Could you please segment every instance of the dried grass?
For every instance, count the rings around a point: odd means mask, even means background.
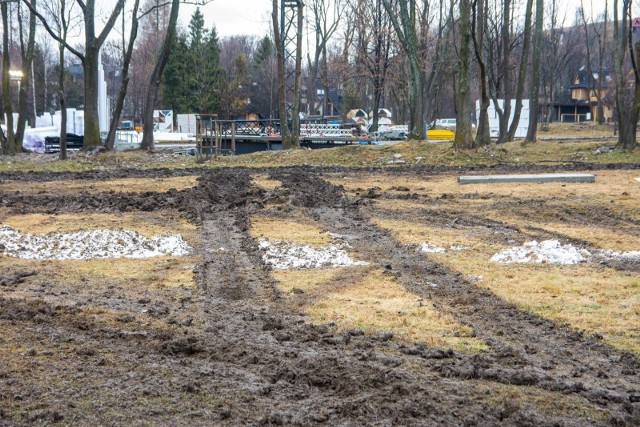
[[[112,214],[93,213],[73,214],[26,214],[22,215],[12,214],[7,210],[0,212],[0,224],[9,225],[25,233],[40,234],[55,232],[68,232],[82,230],[107,229],[127,229],[135,231],[147,237],[162,234],[179,234],[188,242],[193,245],[197,242],[196,231],[196,226],[179,216],[179,213],[166,210],[161,212],[132,212]]]
[[[433,305],[408,291],[394,279],[386,276],[379,270],[374,270],[359,276],[359,280],[354,283],[342,283],[338,286],[330,281],[344,272],[310,270],[294,272],[279,272],[274,275],[280,282],[281,289],[292,294],[293,289],[297,288],[313,296],[304,309],[317,323],[331,322],[337,325],[338,330],[344,331],[356,328],[371,334],[392,332],[396,338],[402,341],[425,343],[433,347],[444,347],[473,352],[485,349],[487,345],[481,340],[473,337],[471,329],[456,322],[452,317],[438,311]]]
[[[252,176],[253,184],[265,190],[273,190],[282,186],[282,182],[281,181],[269,178],[269,176],[264,174],[256,174]]]
[[[12,192],[17,191],[28,194],[62,194],[77,193],[82,191],[93,192],[106,191],[129,192],[165,192],[173,188],[177,190],[182,190],[191,188],[197,185],[197,176],[181,176],[179,177],[139,178],[127,178],[103,180],[97,180],[85,179],[81,180],[49,181],[42,182],[34,181],[6,181],[0,184],[0,192]]]
[[[457,242],[463,242],[471,249],[459,252],[449,251],[443,254],[429,254],[428,256],[469,277],[482,277],[477,286],[486,287],[500,297],[523,309],[547,318],[567,323],[578,329],[601,334],[608,343],[618,348],[640,353],[640,330],[628,326],[640,324],[640,278],[633,274],[624,274],[608,268],[586,264],[567,266],[524,264],[500,264],[489,262],[491,256],[504,247],[475,235],[473,228],[443,230],[405,221],[383,220],[377,219],[378,223],[392,232],[403,243],[416,243],[423,236],[432,243],[446,247]],[[419,235],[413,230],[419,230]]]
[[[251,233],[254,238],[265,238],[271,240],[286,241],[300,245],[311,245],[320,246],[330,244],[332,241],[331,237],[322,230],[313,219],[299,213],[292,216],[297,220],[287,220],[274,218],[261,215],[255,215],[251,217]]]

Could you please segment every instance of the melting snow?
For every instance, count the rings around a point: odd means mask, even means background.
[[[546,240],[541,242],[533,241],[525,243],[521,246],[515,247],[501,251],[492,257],[491,261],[502,263],[544,263],[569,265],[586,261],[591,257],[591,253],[586,250],[577,248],[571,244],[563,245],[557,240]]]
[[[277,241],[273,241],[266,239],[259,239],[259,247],[263,252],[263,260],[266,264],[271,266],[276,269],[307,268],[313,268],[330,267],[334,268],[346,266],[368,265],[363,261],[357,261],[352,259],[343,248],[346,245],[334,244],[322,247],[315,247],[304,245],[296,245],[289,242]]]
[[[427,253],[445,253],[448,249],[426,242],[420,243],[420,251]],[[454,251],[463,251],[469,248],[459,245],[451,245],[448,250]]]
[[[420,249],[422,252],[429,253],[444,253],[446,252],[445,248],[432,244],[428,242],[424,242],[420,245]]]
[[[74,260],[94,258],[143,258],[166,255],[177,256],[187,255],[192,248],[178,235],[165,235],[148,238],[130,230],[85,230],[65,233],[57,232],[40,235],[22,233],[9,226],[0,226],[0,252],[8,256],[26,259],[37,259]]]
[[[609,250],[603,250],[598,252],[598,256],[599,255],[605,258],[611,259],[626,260],[634,261],[635,260],[640,260],[640,251],[634,251],[620,252]]]

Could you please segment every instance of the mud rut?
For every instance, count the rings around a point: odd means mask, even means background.
[[[203,263],[196,269],[198,286],[175,303],[154,295],[148,314],[161,323],[151,324],[132,318],[118,328],[80,315],[74,305],[49,303],[45,298],[26,301],[0,295],[0,327],[17,327],[52,350],[51,364],[33,366],[38,377],[54,384],[73,379],[66,387],[41,388],[43,383],[16,377],[12,370],[0,368],[0,401],[16,399],[25,407],[25,418],[8,420],[0,408],[0,425],[61,422],[65,423],[207,425],[213,424],[300,425],[323,423],[330,425],[584,425],[585,421],[565,415],[552,416],[508,402],[498,405],[488,404],[479,382],[524,385],[581,396],[611,415],[593,425],[640,425],[640,363],[636,357],[613,350],[601,341],[515,308],[490,292],[467,283],[460,275],[403,245],[369,221],[370,213],[362,198],[350,198],[311,169],[290,168],[268,172],[285,186],[269,192],[251,186],[249,171],[234,169],[203,173],[198,188],[166,194],[87,194],[59,197],[2,195],[2,204],[19,212],[103,211],[178,209],[201,225]],[[249,236],[248,215],[261,209],[274,198],[305,211],[331,231],[343,235],[361,258],[393,275],[403,285],[470,327],[492,347],[490,353],[473,355],[394,342],[389,335],[367,336],[356,330],[339,335],[329,326],[313,326],[306,317],[280,302],[280,296],[261,261],[256,242]],[[117,289],[94,297],[98,303],[134,313],[139,301],[121,299]],[[59,363],[54,355],[72,345],[80,348]],[[4,274],[5,282],[20,287],[20,271]],[[435,291],[426,282],[439,283]],[[66,295],[79,300],[82,295]]]

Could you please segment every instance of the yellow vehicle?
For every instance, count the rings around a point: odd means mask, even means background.
[[[455,132],[449,129],[427,129],[427,140],[453,140],[455,136]]]

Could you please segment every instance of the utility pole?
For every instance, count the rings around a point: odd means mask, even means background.
[[[285,101],[284,106],[286,119],[291,121],[291,134],[293,146],[299,146],[299,128],[300,120],[299,116],[300,100],[301,76],[302,42],[303,20],[303,11],[304,3],[300,0],[281,0],[280,7],[280,38],[282,53],[282,65],[284,73],[284,91]],[[288,123],[281,123],[281,127],[288,126]]]

